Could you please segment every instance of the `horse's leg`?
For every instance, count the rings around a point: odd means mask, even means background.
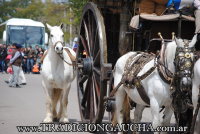
[[[145,106],[138,104],[137,103],[134,113],[134,123],[140,123],[140,122],[142,118],[142,114],[145,107]]]
[[[197,119],[196,126],[194,134],[200,134],[200,126],[199,128],[200,124],[200,111],[199,111]]]
[[[69,122],[67,114],[68,97],[69,93],[69,92],[71,85],[69,86],[63,90],[63,95],[61,101],[59,114],[60,118],[60,122],[66,123]]]
[[[159,114],[159,105],[156,99],[152,96],[151,98],[150,96],[150,106],[152,117],[152,125],[155,130],[158,126],[162,125],[161,124]],[[155,134],[160,134],[157,132],[155,132]]]
[[[57,103],[60,97],[61,91],[63,90],[59,89],[53,89],[53,92],[52,96],[53,94],[52,99],[52,104],[53,114],[53,118],[54,120],[57,119],[57,114],[56,109]]]
[[[60,97],[60,104],[59,111],[57,115],[58,120],[62,119],[61,118],[62,113],[63,109],[63,102],[62,104],[63,96],[63,95],[64,94],[62,93]],[[65,92],[63,90],[62,90],[62,92]]]
[[[172,118],[173,111],[170,106],[166,106],[163,114],[164,114],[163,117],[164,115],[163,119],[162,126],[170,126],[171,116]],[[167,134],[167,132],[162,132],[162,134]]]
[[[136,107],[134,113],[134,123],[136,123],[136,124],[141,122],[142,116],[142,114],[144,110],[145,106],[138,104],[136,104]],[[139,134],[139,132],[136,132],[136,134]],[[135,130],[137,129],[135,128],[134,128]],[[134,132],[134,134],[135,134],[135,133]]]
[[[199,88],[199,82],[196,80],[200,80],[198,78],[194,78],[194,79],[192,87],[192,100],[194,108],[194,112],[196,109],[198,100]],[[195,127],[195,132],[193,133],[198,134],[199,134],[200,130],[199,128],[200,122],[200,117],[197,118],[197,119]],[[199,113],[198,117],[199,116],[200,115]]]
[[[42,81],[42,85],[46,93],[46,116],[44,120],[42,121],[45,123],[49,123],[53,122],[53,116],[52,103],[52,99],[53,89],[49,88],[47,88],[47,87],[44,82],[45,81]]]
[[[199,86],[200,86],[198,81],[197,83],[197,80],[199,81],[199,79],[197,79],[196,78],[194,82],[193,80],[192,93],[192,100],[194,107],[195,108],[197,107],[198,96],[199,92]],[[194,109],[194,110],[195,110],[195,109]]]
[[[123,123],[123,105],[126,93],[123,87],[121,87],[123,86],[119,87],[117,92],[116,93],[116,113],[117,121],[119,125]],[[118,134],[122,134],[124,132],[118,132]]]

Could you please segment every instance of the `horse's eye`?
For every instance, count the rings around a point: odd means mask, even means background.
[[[52,33],[50,36],[53,37]]]

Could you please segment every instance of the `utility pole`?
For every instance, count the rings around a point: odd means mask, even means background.
[[[70,6],[70,46],[72,47],[73,43],[72,39],[73,41],[72,36],[72,31],[73,33],[72,24],[72,16],[71,18],[72,10]]]

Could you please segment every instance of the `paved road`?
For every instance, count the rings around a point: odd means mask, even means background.
[[[21,125],[24,126],[36,126],[40,124],[44,118],[45,116],[45,95],[43,89],[41,85],[41,75],[26,74],[27,84],[21,88],[11,88],[3,81],[8,79],[9,75],[0,73],[0,134],[16,134],[18,133],[16,127]],[[76,87],[75,80],[72,85],[72,86],[69,97],[68,114],[70,122],[71,122],[75,123],[80,121],[80,117],[79,112],[76,91]],[[86,134],[88,133],[83,133]]]
[[[21,88],[10,88],[4,81],[4,80],[8,80],[9,76],[8,74],[0,74],[0,134],[17,134],[18,132],[16,128],[16,126],[37,126],[41,123],[45,116],[45,95],[41,85],[41,75],[26,74],[27,84]],[[68,114],[70,122],[76,123],[80,122],[80,116],[78,106],[76,86],[75,81],[72,83],[72,87],[70,91],[69,97]],[[148,108],[144,110],[142,121],[149,122],[151,118],[151,114]],[[85,132],[84,132],[83,134],[90,134]],[[105,114],[105,119],[107,118]]]

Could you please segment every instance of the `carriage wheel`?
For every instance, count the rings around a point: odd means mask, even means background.
[[[104,102],[103,100],[106,93],[107,87],[107,80],[105,75],[108,69],[107,58],[107,46],[105,28],[103,18],[99,10],[94,3],[88,3],[85,7],[83,13],[80,29],[80,43],[77,52],[77,80],[78,98],[81,117],[83,122],[101,123],[104,113]]]

